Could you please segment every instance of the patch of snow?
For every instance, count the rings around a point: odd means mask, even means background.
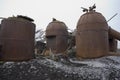
[[[13,62],[5,62],[4,64],[6,65],[13,64],[15,63]]]
[[[117,65],[113,63],[110,62],[113,60],[113,62],[117,60],[116,59],[117,59],[119,62],[120,58],[120,57],[115,57],[115,58],[117,58],[115,59],[113,59],[111,58],[114,58],[114,57],[102,57],[103,58],[94,59],[90,59],[82,61],[74,60],[71,59],[70,61],[71,63],[82,64],[88,64],[84,66],[70,66],[66,64],[60,63],[62,62],[57,62],[50,59],[48,59],[38,60],[37,62],[43,65],[44,65],[54,68],[59,69],[69,74],[78,75],[80,78],[82,75],[83,79],[86,79],[86,77],[90,77],[88,78],[91,79],[91,80],[96,78],[97,79],[106,80],[110,74],[112,70],[110,71],[111,68],[116,68],[120,69],[120,67],[119,67],[120,65]],[[66,75],[65,75],[66,77],[68,76]],[[105,63],[107,62],[108,64]],[[118,59],[119,58],[119,60]]]
[[[91,60],[87,61],[74,61],[71,59],[70,58],[70,62],[78,64],[87,64],[88,66],[97,67],[105,67],[106,65],[105,64],[98,61],[93,60],[95,61]]]
[[[115,61],[116,62],[120,63],[120,56],[109,56],[107,57]]]
[[[3,65],[3,67],[11,68],[14,64],[14,62],[5,62]]]
[[[38,69],[32,64],[31,64],[30,69]]]
[[[109,78],[111,74],[115,74],[113,73],[114,72],[118,71],[118,73],[116,73],[116,75],[119,75],[120,67],[120,57],[114,56],[106,56],[108,57],[104,57],[95,59],[88,59],[80,61],[76,59],[77,60],[71,59],[67,62],[73,64],[72,65],[67,64],[66,65],[67,61],[65,62],[64,63],[64,58],[62,61],[58,62],[50,59],[44,58],[40,59],[42,58],[35,59],[28,61],[24,62],[26,61],[20,62],[7,62],[2,65],[5,67],[2,67],[3,69],[8,68],[7,71],[8,69],[9,75],[17,64],[18,65],[17,68],[20,68],[22,71],[23,69],[27,64],[27,70],[25,73],[24,70],[21,74],[25,74],[23,75],[27,76],[30,74],[26,74],[26,72],[27,72],[33,75],[39,75],[40,73],[40,71],[43,67],[44,66],[48,68],[50,68],[49,72],[54,72],[54,69],[58,69],[58,73],[62,71],[66,72],[65,73],[64,77],[69,77],[71,75],[78,76],[79,78],[82,77],[82,79],[86,79],[88,78],[89,80],[93,80],[94,78],[94,80],[98,79],[105,80],[110,80],[107,78]],[[42,74],[45,76],[49,76],[49,74],[47,73]],[[77,65],[76,67],[74,64],[79,64],[79,66]],[[45,79],[48,80],[49,80],[49,78]],[[86,65],[81,65],[84,64]],[[40,66],[43,65],[42,67]],[[117,80],[117,78],[115,79]]]

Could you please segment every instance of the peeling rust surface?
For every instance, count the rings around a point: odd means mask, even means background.
[[[51,23],[49,23],[46,29],[46,33],[47,43],[47,48],[52,50],[53,53],[59,53],[64,52],[67,48],[67,40],[68,34],[67,27],[63,22],[59,21],[58,21],[54,19]]]
[[[10,60],[14,61],[19,60],[17,61],[22,60],[26,60],[30,59],[34,57],[34,42],[35,28],[35,24],[34,24],[30,22],[22,20],[24,21],[22,21],[18,19],[17,20],[10,18],[12,19],[3,19],[1,23],[1,38],[0,38],[2,46],[1,59],[2,60]]]
[[[108,47],[109,43],[108,42],[108,25],[105,19],[102,14],[94,11],[89,11],[91,12],[88,12],[82,15],[79,20],[77,26],[76,39],[77,55],[78,57],[87,58],[95,58],[103,56],[108,53],[109,48]]]

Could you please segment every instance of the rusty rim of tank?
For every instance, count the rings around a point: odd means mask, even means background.
[[[25,23],[29,22],[27,23],[32,23],[34,20],[31,18],[24,16],[20,16],[22,15],[15,17],[16,16],[6,18],[1,21],[6,20],[11,20],[20,21]]]

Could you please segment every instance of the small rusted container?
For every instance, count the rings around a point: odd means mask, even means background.
[[[9,61],[15,61],[28,60],[34,58],[34,44],[35,28],[35,24],[30,21],[33,21],[29,18],[23,16],[19,16],[17,17],[12,17],[5,19],[2,20],[1,25],[1,35],[0,39],[2,47],[2,50],[0,54],[1,56],[0,60]]]
[[[52,52],[56,54],[56,53],[60,53],[64,52],[67,48],[68,36],[67,26],[65,25],[66,24],[60,21],[56,21],[58,20],[53,19],[53,21],[49,23],[46,29],[46,34],[47,46],[47,50],[48,48],[50,51],[50,48]]]
[[[79,20],[77,24],[76,40],[76,41],[77,57],[86,58],[97,58],[105,55],[108,54],[109,50],[108,33],[108,25],[104,17],[101,13],[96,12],[93,10],[91,11],[90,11],[82,15]]]

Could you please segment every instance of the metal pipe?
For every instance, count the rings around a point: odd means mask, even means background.
[[[111,17],[107,22],[108,22],[112,19],[117,15],[117,13]]]

